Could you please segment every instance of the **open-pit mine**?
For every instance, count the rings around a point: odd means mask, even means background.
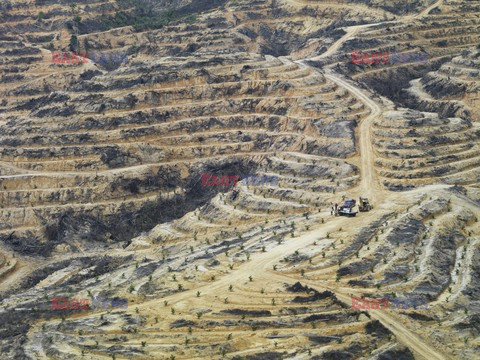
[[[243,360],[311,359],[340,360],[480,359],[480,0],[0,0],[0,360],[216,359]]]

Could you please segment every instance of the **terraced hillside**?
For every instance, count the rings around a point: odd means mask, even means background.
[[[469,359],[478,358],[480,193],[479,185],[478,48],[480,7],[473,1],[365,1],[333,2],[292,0],[252,1],[84,1],[17,0],[0,3],[0,115],[0,349],[7,359]],[[350,51],[372,52],[429,52],[427,64],[353,64]],[[368,299],[426,298],[429,309],[352,308],[352,296]],[[375,207],[352,218],[333,216],[332,204],[366,195]],[[205,186],[202,175],[225,176],[255,175],[279,180],[262,186],[243,181],[235,186]],[[94,309],[91,298],[128,299],[128,309]],[[52,63],[53,51],[89,53],[85,62]],[[52,309],[52,299],[89,299],[89,308]],[[128,63],[99,62],[93,54],[127,52]]]

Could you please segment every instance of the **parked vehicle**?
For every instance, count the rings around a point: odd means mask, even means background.
[[[356,216],[357,212],[355,208],[356,204],[356,201],[353,199],[347,199],[344,204],[338,208],[338,212],[340,216],[348,216],[352,217]]]
[[[362,212],[367,212],[373,209],[373,207],[369,202],[368,198],[361,198],[360,196],[359,207],[359,211]]]

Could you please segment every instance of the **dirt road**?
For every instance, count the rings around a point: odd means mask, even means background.
[[[428,15],[429,12],[433,9],[437,7],[442,5],[444,0],[439,0],[433,4],[425,9],[419,13],[415,15],[407,17],[409,18],[407,19],[416,19],[421,18]]]
[[[341,47],[345,42],[353,37],[360,32],[360,30],[375,26],[384,24],[393,23],[392,21],[387,21],[385,22],[381,22],[369,24],[359,25],[352,26],[344,28],[346,34],[339,39],[330,46],[327,51],[318,56],[306,59],[312,61],[317,61],[335,54]]]
[[[258,282],[267,283],[274,281],[281,283],[290,283],[300,280],[289,274],[283,274],[279,271],[273,271],[273,265],[278,264],[287,255],[311,245],[313,241],[317,241],[317,246],[322,246],[322,242],[327,243],[326,234],[340,227],[356,228],[366,221],[371,221],[380,214],[372,212],[360,217],[353,218],[334,217],[320,228],[305,234],[297,238],[285,240],[282,244],[275,247],[264,253],[255,253],[250,260],[242,264],[232,271],[215,281],[194,289],[172,295],[165,298],[148,301],[137,307],[146,309],[158,307],[165,299],[177,309],[187,310],[195,306],[195,292],[200,291],[203,296],[209,295],[213,297],[222,294],[227,295],[229,285],[235,285],[243,282],[252,274]],[[395,335],[398,341],[412,350],[415,354],[417,359],[436,360],[451,358],[441,353],[418,334],[410,330],[393,316],[381,310],[367,310],[372,318],[378,320]],[[313,282],[302,278],[301,282],[321,291],[330,290],[343,302],[350,305],[352,300],[348,294],[350,289],[333,288],[322,284],[317,281]],[[398,194],[392,193],[388,197],[395,198]],[[418,188],[411,191],[417,193]]]
[[[372,318],[378,320],[396,336],[399,342],[400,342],[412,350],[416,354],[416,359],[435,360],[449,359],[451,358],[439,352],[434,346],[429,344],[417,334],[407,328],[392,316],[383,310],[374,310],[370,309],[366,310]],[[342,293],[338,289],[326,288],[335,293],[336,297],[347,305],[351,306],[351,298],[348,294]],[[314,288],[319,285],[315,284],[312,284],[307,281],[306,283]]]
[[[382,114],[382,110],[379,105],[366,95],[362,90],[346,81],[332,71],[326,69],[325,77],[334,82],[338,85],[346,89],[371,109],[371,114],[361,121],[358,131],[359,145],[361,160],[361,183],[360,187],[362,196],[369,198],[375,203],[378,198],[379,192],[383,191],[379,179],[376,173],[374,160],[375,154],[371,132],[372,125],[375,119]]]

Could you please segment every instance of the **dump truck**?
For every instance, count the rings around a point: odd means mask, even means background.
[[[359,211],[362,212],[367,212],[373,209],[373,207],[369,202],[368,198],[361,198],[360,196],[359,207]]]
[[[357,212],[355,209],[356,203],[357,202],[353,199],[347,199],[344,204],[338,208],[338,212],[340,216],[348,216],[352,217],[356,216]]]

